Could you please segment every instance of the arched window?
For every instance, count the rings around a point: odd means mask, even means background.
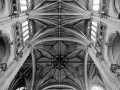
[[[21,12],[29,10],[31,7],[31,0],[20,0],[20,8]]]
[[[32,25],[30,21],[26,20],[27,21],[22,22],[22,30],[23,42],[26,42],[30,37],[32,33]]]

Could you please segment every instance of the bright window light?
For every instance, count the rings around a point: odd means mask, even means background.
[[[28,21],[26,21],[22,23],[22,27],[23,27],[27,25],[28,25]]]
[[[25,87],[20,87],[15,90],[27,90],[27,88]]]
[[[29,39],[32,32],[32,27],[33,29],[32,24],[33,23],[27,20],[21,23],[22,27],[22,32],[23,40],[25,43],[27,39],[28,40]]]
[[[99,5],[93,5],[93,10],[98,11],[99,9]]]
[[[20,4],[23,5],[27,5],[27,1],[25,0],[20,0]]]
[[[94,87],[93,86],[91,90],[103,90],[101,87],[95,86]]]
[[[23,33],[23,37],[24,37],[29,34],[29,30],[27,30],[27,31]]]
[[[100,2],[100,0],[93,0],[93,4],[99,4]]]
[[[91,30],[91,34],[95,37],[96,37],[96,33],[95,32]]]
[[[28,25],[23,28],[23,32],[26,32],[24,31],[28,30]]]
[[[96,38],[91,35],[91,39],[95,42],[96,42]]]
[[[20,5],[21,11],[25,11],[28,10],[29,4],[30,4],[30,0],[28,0],[28,3],[27,0],[20,0]]]
[[[92,25],[96,26],[97,28],[97,23],[94,21],[92,21]]]
[[[23,41],[24,39],[24,43],[28,38],[29,40],[29,35],[25,36],[27,37],[24,37]]]
[[[96,32],[97,32],[97,28],[93,26],[92,25],[92,30]]]
[[[21,11],[26,11],[27,10],[27,6],[21,6]]]

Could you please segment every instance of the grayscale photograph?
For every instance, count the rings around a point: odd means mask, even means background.
[[[0,0],[0,90],[120,90],[120,0]]]

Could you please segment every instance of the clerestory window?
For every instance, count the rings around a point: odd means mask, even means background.
[[[93,41],[96,42],[97,34],[97,29],[98,25],[97,22],[93,21],[92,20],[90,33],[91,36],[90,36]]]
[[[20,8],[21,12],[29,10],[31,6],[31,0],[20,0]]]
[[[29,39],[31,34],[32,34],[32,26],[30,22],[31,21],[25,20],[27,21],[22,22],[22,30],[23,42],[25,42]]]
[[[98,12],[100,8],[100,0],[93,0],[92,3],[92,9],[93,11],[97,11]]]

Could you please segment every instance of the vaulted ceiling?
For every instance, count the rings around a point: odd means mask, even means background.
[[[84,77],[85,79],[84,72],[84,63],[86,51],[86,46],[88,45],[87,36],[86,38],[87,32],[87,27],[90,16],[90,12],[87,9],[87,0],[33,0],[33,5],[34,5],[33,9],[29,13],[28,11],[29,17],[32,21],[33,19],[34,27],[34,31],[33,31],[35,35],[31,41],[33,48],[32,54],[29,55],[29,56],[24,64],[11,84],[11,88],[16,88],[18,84],[19,85],[21,85],[30,81],[34,75],[34,86],[35,90],[44,90],[45,86],[50,88],[46,90],[73,90],[74,88],[80,90],[85,90],[85,82]],[[94,63],[90,60],[88,70],[99,73],[98,72],[96,68],[95,70],[95,66]],[[32,68],[33,66],[32,55],[34,56],[34,61],[35,59],[34,66],[36,68]],[[48,87],[52,85],[57,85],[54,87]],[[13,85],[13,84],[18,83],[17,85]]]

